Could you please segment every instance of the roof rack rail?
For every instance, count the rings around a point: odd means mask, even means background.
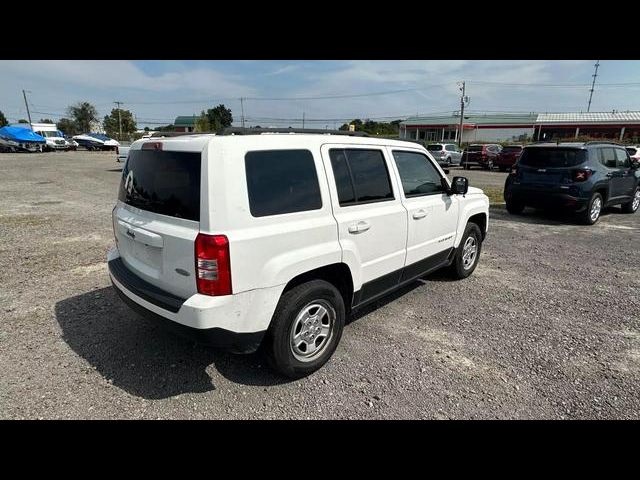
[[[589,141],[585,142],[585,145],[594,144],[608,144],[620,146],[624,146],[621,143],[613,141],[608,141],[604,140],[606,141]]]
[[[338,135],[364,137],[370,136],[366,132],[319,129],[310,129],[288,128],[259,128],[227,127],[219,132],[220,135],[255,135],[265,133],[286,133],[321,134]]]
[[[192,135],[197,135],[214,134],[217,132],[181,132],[167,131],[165,132],[154,132],[151,136],[151,138],[166,137],[174,137]]]

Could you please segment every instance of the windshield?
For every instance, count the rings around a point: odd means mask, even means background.
[[[443,149],[441,144],[432,144],[434,145],[429,145],[426,147],[428,151],[439,151]]]
[[[519,164],[524,166],[539,167],[550,167],[554,168],[561,167],[570,167],[579,165],[587,160],[587,154],[586,150],[574,148],[551,148],[534,147],[530,148],[525,148],[519,160]]]
[[[502,151],[505,153],[507,153],[520,152],[522,149],[522,147],[518,146],[505,146]]]
[[[130,150],[129,155],[122,172],[122,176],[118,196],[119,200],[129,205],[148,211],[164,215],[196,221],[200,221],[200,196],[201,152],[187,152],[144,150]]]
[[[42,132],[37,132],[42,136],[51,138],[52,137],[61,137],[61,135],[59,135],[57,131],[40,131]]]

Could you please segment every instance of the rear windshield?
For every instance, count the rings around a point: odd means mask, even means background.
[[[426,147],[428,151],[438,151],[442,150],[443,146],[439,144],[435,144],[433,145],[429,145]]]
[[[196,221],[200,220],[200,196],[201,152],[158,151],[152,150],[130,150],[129,155],[124,167],[118,195],[118,199],[127,204],[144,210],[164,215]]]
[[[571,167],[581,164],[587,160],[587,150],[571,148],[547,148],[535,147],[533,148],[525,148],[519,160],[519,164],[524,166],[539,167]]]
[[[468,151],[482,151],[483,147],[483,145],[472,145],[467,148]]]
[[[634,156],[636,153],[637,149],[633,147],[627,147],[626,149],[628,153],[630,156]]]
[[[508,153],[513,152],[520,152],[522,149],[522,147],[518,146],[505,146],[502,150],[502,152]]]

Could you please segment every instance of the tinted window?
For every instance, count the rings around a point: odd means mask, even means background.
[[[581,149],[557,148],[532,147],[530,148],[525,148],[519,159],[519,164],[524,166],[537,167],[550,167],[554,168],[561,167],[569,167],[578,165],[586,161],[587,157],[586,150]]]
[[[630,147],[625,148],[630,156],[634,156],[636,153],[636,148]]]
[[[616,168],[617,164],[615,150],[612,148],[601,148],[601,160],[602,164],[609,168]]]
[[[503,148],[502,152],[507,153],[516,153],[521,151],[522,149],[522,147],[516,146],[507,146]]]
[[[467,150],[473,152],[481,151],[483,150],[483,146],[481,145],[472,145],[468,147]]]
[[[630,161],[628,158],[626,151],[620,148],[616,148],[615,151],[617,163],[617,167],[621,168],[630,166]]]
[[[453,145],[449,144],[445,146],[445,147],[447,151],[457,151],[457,149],[455,145]]]
[[[245,157],[245,163],[250,211],[253,216],[257,217],[320,209],[322,204],[315,164],[312,154],[307,150],[273,150],[248,152]]]
[[[130,150],[128,158],[123,168],[123,173],[119,188],[118,199],[127,204],[147,211],[184,219],[199,221],[200,217],[200,194],[201,152],[182,152],[147,150]]]
[[[432,144],[434,145],[429,145],[426,147],[428,151],[438,151],[442,150],[442,145],[438,144]]]
[[[338,189],[340,205],[388,200],[394,199],[390,180],[383,154],[380,150],[348,149],[341,150],[331,149],[330,156]],[[346,181],[345,166],[352,185],[350,190]]]
[[[355,193],[348,164],[347,166],[346,154],[344,150],[330,150],[330,157],[334,174],[338,195],[340,205],[343,205],[355,203]]]
[[[436,169],[426,156],[422,154],[412,152],[394,151],[393,155],[400,174],[404,192],[407,197],[436,193],[442,193],[441,177]]]

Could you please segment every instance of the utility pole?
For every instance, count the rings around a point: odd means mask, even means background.
[[[242,96],[240,99],[241,105],[241,118],[242,128],[246,127],[245,126],[244,110],[243,101],[244,100]]]
[[[590,94],[588,104],[587,112],[591,111],[590,110],[590,106],[592,101],[592,97],[594,90],[595,83],[599,66],[599,61],[598,59],[595,65],[595,71],[593,75],[592,74],[593,78],[592,85],[590,90]]]
[[[121,109],[120,107],[123,102],[117,101],[112,102],[117,105],[118,110],[119,128],[119,140],[122,141],[122,132],[121,113]]]
[[[463,126],[464,115],[465,93],[465,81],[462,81],[462,85],[460,88],[461,92],[460,105],[460,119],[458,139],[458,145],[461,149],[462,140]]]
[[[306,128],[305,127],[305,113],[303,109],[302,122],[302,129]]]
[[[26,108],[28,116],[29,122],[29,126],[31,130],[33,130],[31,117],[26,96],[25,90],[23,89],[22,91]]]

